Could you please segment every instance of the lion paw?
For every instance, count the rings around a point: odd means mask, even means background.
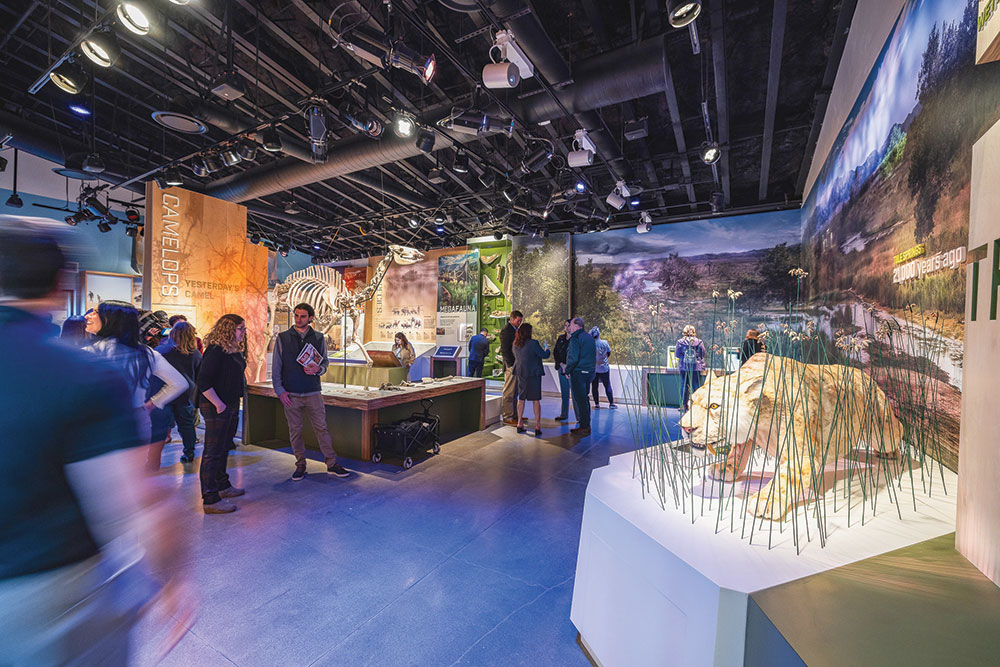
[[[788,510],[784,501],[786,497],[779,494],[769,493],[766,489],[757,494],[749,497],[748,502],[748,513],[754,515],[755,517],[772,521],[779,521],[783,520]]]
[[[728,483],[735,482],[739,475],[739,471],[732,465],[715,464],[709,468],[709,475],[712,479]]]

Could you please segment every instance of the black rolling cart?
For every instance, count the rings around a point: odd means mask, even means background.
[[[390,453],[402,457],[402,467],[409,470],[413,465],[413,455],[418,454],[426,454],[428,450],[437,455],[440,451],[440,417],[429,413],[434,401],[430,398],[421,400],[423,412],[413,414],[409,417],[395,424],[374,426],[371,460],[374,464],[381,462],[384,453]]]

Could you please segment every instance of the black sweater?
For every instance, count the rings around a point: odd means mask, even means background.
[[[204,353],[197,379],[198,393],[203,393],[209,389],[214,389],[219,398],[228,406],[232,405],[242,397],[245,389],[245,381],[244,374],[246,366],[246,361],[240,352],[228,354],[218,345],[209,345]],[[207,398],[202,401],[208,403]]]

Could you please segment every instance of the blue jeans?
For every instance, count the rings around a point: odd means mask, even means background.
[[[574,370],[571,379],[571,391],[576,415],[579,422],[579,427],[585,429],[590,429],[590,422],[591,412],[589,390],[595,375],[594,371],[586,371]]]
[[[175,420],[183,443],[183,454],[192,458],[194,457],[196,441],[194,407],[191,401],[173,403],[162,409],[153,410],[151,414],[152,433],[151,442],[158,442],[166,439],[166,438]]]
[[[564,417],[568,417],[571,388],[570,390],[570,378],[562,373],[558,373],[559,382],[561,394],[561,405],[560,416]]]
[[[687,410],[691,394],[701,386],[702,382],[702,375],[700,371],[692,370],[681,370],[680,375],[680,379],[681,385],[680,389],[681,399],[681,407]]]

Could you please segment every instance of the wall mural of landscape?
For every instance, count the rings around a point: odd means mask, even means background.
[[[901,322],[898,336],[912,352],[911,372],[931,376],[912,383],[927,388],[926,401],[936,403],[945,464],[956,468],[962,371],[965,298],[965,257],[969,220],[972,143],[1000,118],[1000,73],[995,64],[974,66],[977,2],[970,0],[948,2],[911,0],[905,4],[803,207],[803,264],[809,275],[811,304],[826,333],[874,330],[880,322]]]

